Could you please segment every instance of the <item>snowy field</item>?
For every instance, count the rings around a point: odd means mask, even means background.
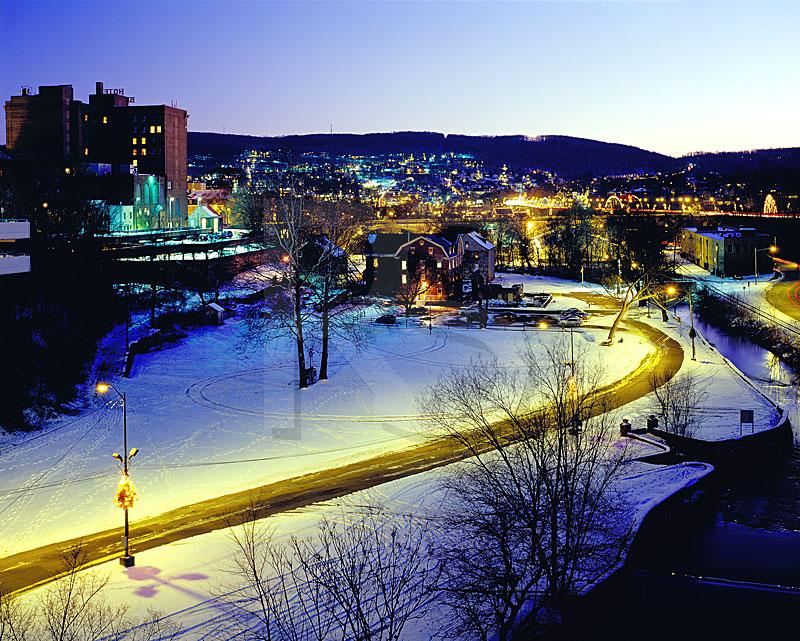
[[[368,323],[369,340],[359,353],[345,342],[332,345],[331,379],[298,392],[292,344],[287,340],[277,340],[265,348],[238,352],[245,324],[232,318],[221,328],[201,328],[175,345],[137,358],[131,378],[110,381],[128,394],[128,444],[141,450],[132,463],[132,476],[142,497],[131,515],[134,520],[190,503],[413,445],[421,440],[415,399],[423,389],[452,367],[466,367],[474,360],[496,358],[508,367],[520,367],[520,351],[527,337],[537,345],[566,340],[567,334],[559,330],[529,331],[435,327],[386,327]],[[122,414],[119,402],[111,394],[91,400],[94,406],[76,416],[53,421],[42,433],[0,437],[0,556],[119,525],[122,516],[112,502],[118,471],[110,453],[122,450]],[[613,348],[619,357],[605,364],[605,380],[611,383],[636,368],[651,348],[637,337]],[[598,344],[605,336],[603,330],[575,330],[576,350],[585,350],[593,363],[607,353]]]
[[[236,583],[230,574],[236,549],[229,531],[217,531],[137,554],[137,566],[126,570],[114,561],[86,571],[110,577],[104,596],[113,604],[127,604],[135,615],[146,616],[149,610],[157,610],[183,626],[179,639],[183,641],[206,639],[220,641],[234,638],[237,629],[231,625],[232,608],[225,600],[236,594]],[[435,519],[444,494],[435,490],[438,480],[451,471],[452,466],[398,480],[324,504],[271,517],[260,522],[260,527],[273,529],[276,542],[294,535],[300,537],[313,536],[321,515],[345,524],[361,514],[365,505],[381,505],[389,514],[412,515],[420,519]],[[636,527],[653,507],[680,489],[697,481],[712,470],[710,465],[698,463],[658,466],[631,460],[625,465],[620,489],[630,508],[631,516]],[[441,614],[434,609],[424,620],[412,622],[403,635],[404,641],[429,641],[435,631]],[[654,453],[657,449],[637,442],[629,453],[639,455]],[[26,598],[36,598],[46,587],[30,592]]]

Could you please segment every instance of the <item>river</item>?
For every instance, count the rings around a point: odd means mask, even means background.
[[[761,641],[783,637],[796,638],[800,629],[800,436],[796,386],[792,384],[793,372],[767,350],[695,319],[698,332],[783,407],[792,407],[793,441],[783,449],[746,463],[717,467],[710,490],[698,508],[684,518],[671,520],[669,525],[646,529],[638,535],[625,569],[587,599],[586,608],[572,625],[556,635],[561,639],[728,639],[757,637]]]

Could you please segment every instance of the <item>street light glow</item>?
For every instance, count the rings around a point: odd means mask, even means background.
[[[110,386],[106,383],[102,382],[98,383],[97,384],[95,389],[98,394],[104,394],[108,392]]]
[[[677,290],[675,286],[671,285],[667,287],[667,293],[672,296],[673,294],[674,296],[677,292]]]

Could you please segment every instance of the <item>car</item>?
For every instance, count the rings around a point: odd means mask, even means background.
[[[409,316],[415,317],[424,316],[428,314],[428,310],[423,307],[411,307],[408,312]]]
[[[468,321],[463,318],[458,317],[454,318],[449,318],[445,320],[445,324],[449,326],[461,326],[461,327],[469,325]]]
[[[558,323],[560,327],[565,328],[570,328],[579,327],[582,325],[582,321],[577,318],[567,318],[561,319]]]
[[[512,313],[498,313],[500,314],[495,314],[493,318],[496,323],[506,324],[510,324],[516,322],[517,318],[516,314]]]
[[[393,314],[385,314],[375,319],[375,322],[379,324],[391,325],[396,323],[396,316]]]

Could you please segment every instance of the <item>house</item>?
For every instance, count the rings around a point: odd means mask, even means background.
[[[213,233],[218,233],[222,227],[221,223],[222,217],[213,210],[205,205],[199,205],[193,209],[189,215],[189,227],[195,229],[207,230]]]
[[[419,284],[419,301],[438,301],[460,299],[464,292],[462,283],[480,275],[484,282],[494,278],[494,245],[486,241],[476,232],[458,235],[452,240],[442,235],[434,234],[413,235],[409,232],[399,234],[377,233],[368,235],[365,251],[364,281],[372,294],[395,296],[403,287]]]
[[[459,235],[459,240],[463,254],[461,272],[462,270],[462,287],[465,294],[476,292],[477,288],[493,280],[495,275],[495,245],[481,237],[476,231]]]
[[[771,245],[769,236],[748,227],[721,227],[701,228],[692,227],[683,229],[681,236],[681,254],[699,266],[718,276],[746,275],[754,273],[756,262],[760,273],[770,272],[773,268],[772,261],[767,250]]]
[[[461,267],[463,254],[461,241],[452,242],[441,236],[433,234],[417,236],[400,246],[394,255],[400,262],[400,285],[407,285],[416,279],[421,283],[419,299],[426,301],[441,301],[461,297]]]

